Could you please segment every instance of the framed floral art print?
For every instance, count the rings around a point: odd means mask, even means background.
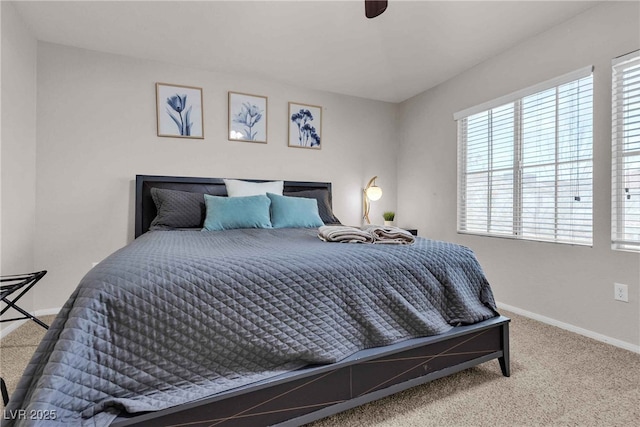
[[[229,92],[228,121],[228,140],[267,143],[267,106],[268,98],[264,96],[255,95],[233,92]]]
[[[161,137],[195,138],[200,139],[204,139],[203,118],[203,111],[202,88],[188,86],[167,84],[163,83],[156,83],[157,125],[157,135]]]
[[[289,108],[288,145],[291,147],[317,149],[321,149],[322,119],[322,107],[318,106],[302,104],[293,102],[289,102]]]

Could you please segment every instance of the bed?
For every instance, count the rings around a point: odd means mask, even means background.
[[[498,315],[491,290],[471,250],[462,246],[419,238],[413,245],[371,245],[326,243],[319,240],[315,229],[240,229],[206,232],[195,229],[148,230],[159,216],[152,196],[154,189],[226,196],[223,179],[138,175],[136,179],[135,240],[100,263],[84,277],[39,346],[5,412],[5,425],[219,426],[300,425],[497,358],[505,376],[509,376],[508,318]],[[284,182],[284,195],[322,194],[318,199],[331,205],[331,183]]]

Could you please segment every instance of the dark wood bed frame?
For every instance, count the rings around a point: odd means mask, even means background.
[[[130,416],[121,416],[112,423],[112,427],[139,426],[227,426],[250,427],[274,425],[283,426],[297,426],[356,407],[420,384],[444,377],[494,359],[498,359],[503,375],[510,376],[509,347],[509,320],[504,315],[475,324],[455,327],[445,334],[408,340],[388,346],[363,350],[339,362],[329,365],[311,366],[206,398],[160,411]],[[214,178],[166,177],[138,175],[136,179],[136,214],[135,221],[136,237],[146,231],[155,214],[155,208],[149,190],[154,187],[226,195],[223,179]],[[325,188],[331,193],[331,183],[294,182],[285,181],[285,191]]]
[[[135,215],[134,221],[135,223],[135,239],[148,230],[150,225],[157,213],[156,207],[151,196],[151,188],[158,188],[201,193],[223,196],[227,195],[226,189],[223,178],[205,178],[183,177],[138,175],[136,175],[136,184]],[[332,203],[331,183],[321,182],[312,182],[284,181],[284,192],[290,192],[322,189],[327,190],[329,197],[329,202]],[[244,180],[252,182],[266,182],[263,180]]]

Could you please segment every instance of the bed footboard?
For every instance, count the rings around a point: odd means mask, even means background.
[[[204,399],[164,410],[135,416],[129,419],[120,418],[113,423],[111,427],[140,426],[172,426],[176,425],[203,426],[298,426],[396,393],[411,387],[453,374],[493,359],[498,359],[503,375],[508,377],[510,373],[509,356],[509,319],[501,316],[474,325],[457,327],[446,333],[436,336],[409,340],[389,346],[363,350],[335,364],[309,367]]]

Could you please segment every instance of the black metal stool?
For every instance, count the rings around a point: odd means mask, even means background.
[[[20,307],[15,303],[24,295],[47,273],[47,270],[33,273],[7,276],[0,276],[0,298],[6,305],[0,312],[1,317],[8,309],[13,308],[24,316],[21,317],[0,320],[0,322],[4,322],[27,319],[31,319],[44,328],[48,330],[48,326],[43,322]],[[9,397],[5,382],[1,377],[0,380],[0,394],[6,407]],[[10,299],[11,294],[21,291],[15,298]]]
[[[16,302],[30,290],[48,271],[44,270],[39,272],[8,276],[0,276],[0,299],[7,304],[0,312],[1,317],[10,307],[21,313],[23,317],[0,320],[0,322],[5,322],[26,319],[30,319],[46,329],[49,329],[45,323],[16,305]],[[8,298],[14,293],[22,290],[14,299]]]
[[[1,377],[0,380],[0,393],[5,406],[5,408],[8,403],[9,399],[9,397],[7,389],[5,382]]]

